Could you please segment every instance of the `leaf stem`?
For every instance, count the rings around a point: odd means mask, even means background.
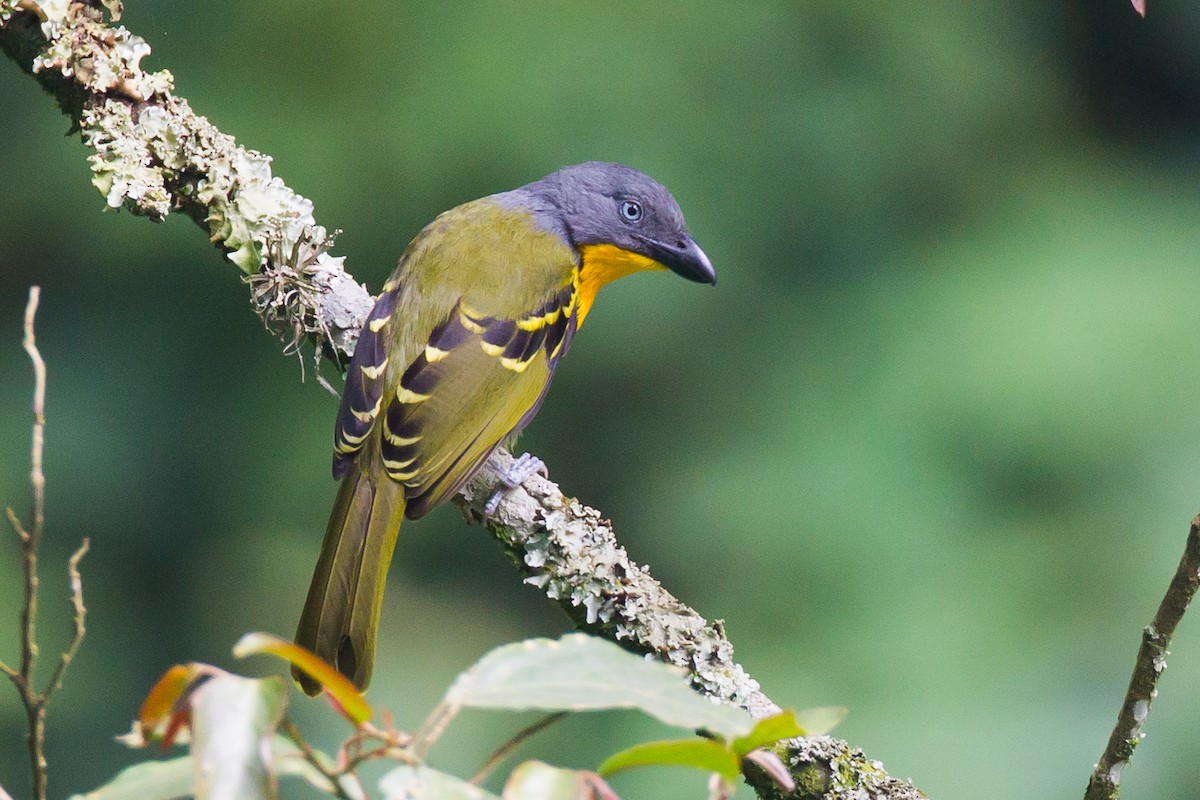
[[[354,800],[341,783],[341,778],[346,774],[344,770],[331,770],[323,763],[314,750],[305,739],[295,724],[290,720],[284,719],[280,726],[280,730],[296,745],[307,762],[311,765],[329,782],[332,792],[341,800]]]
[[[511,737],[494,752],[475,775],[468,781],[473,784],[480,785],[496,767],[506,759],[521,744],[526,740],[564,717],[567,712],[561,711],[546,716],[519,731]]]

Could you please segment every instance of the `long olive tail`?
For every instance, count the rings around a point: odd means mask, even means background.
[[[405,508],[403,487],[385,476],[377,478],[359,469],[352,469],[342,480],[331,515],[295,638],[296,643],[311,650],[334,666],[361,690],[369,683],[373,666],[376,638],[387,574]],[[293,676],[308,695],[319,694],[320,686],[293,668]]]

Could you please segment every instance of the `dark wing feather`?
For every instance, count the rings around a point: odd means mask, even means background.
[[[384,390],[388,355],[386,345],[390,338],[390,328],[397,301],[397,283],[391,282],[384,285],[383,290],[362,328],[347,375],[335,425],[333,467],[333,476],[338,479],[344,477],[367,438],[379,413]]]

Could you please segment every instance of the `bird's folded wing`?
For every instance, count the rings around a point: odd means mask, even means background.
[[[447,499],[508,434],[520,429],[536,412],[557,363],[567,349],[575,327],[575,280],[527,314],[515,319],[486,316],[461,303],[431,333],[428,344],[405,369],[382,414],[380,457],[388,476],[404,484],[409,501],[407,515],[414,518]]]

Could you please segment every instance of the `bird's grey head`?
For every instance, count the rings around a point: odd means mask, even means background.
[[[715,272],[708,258],[691,237],[678,204],[666,188],[645,174],[624,165],[604,162],[588,162],[563,168],[522,188],[539,200],[564,228],[567,235],[576,245],[609,244],[646,256],[688,279],[708,283],[715,283]]]

